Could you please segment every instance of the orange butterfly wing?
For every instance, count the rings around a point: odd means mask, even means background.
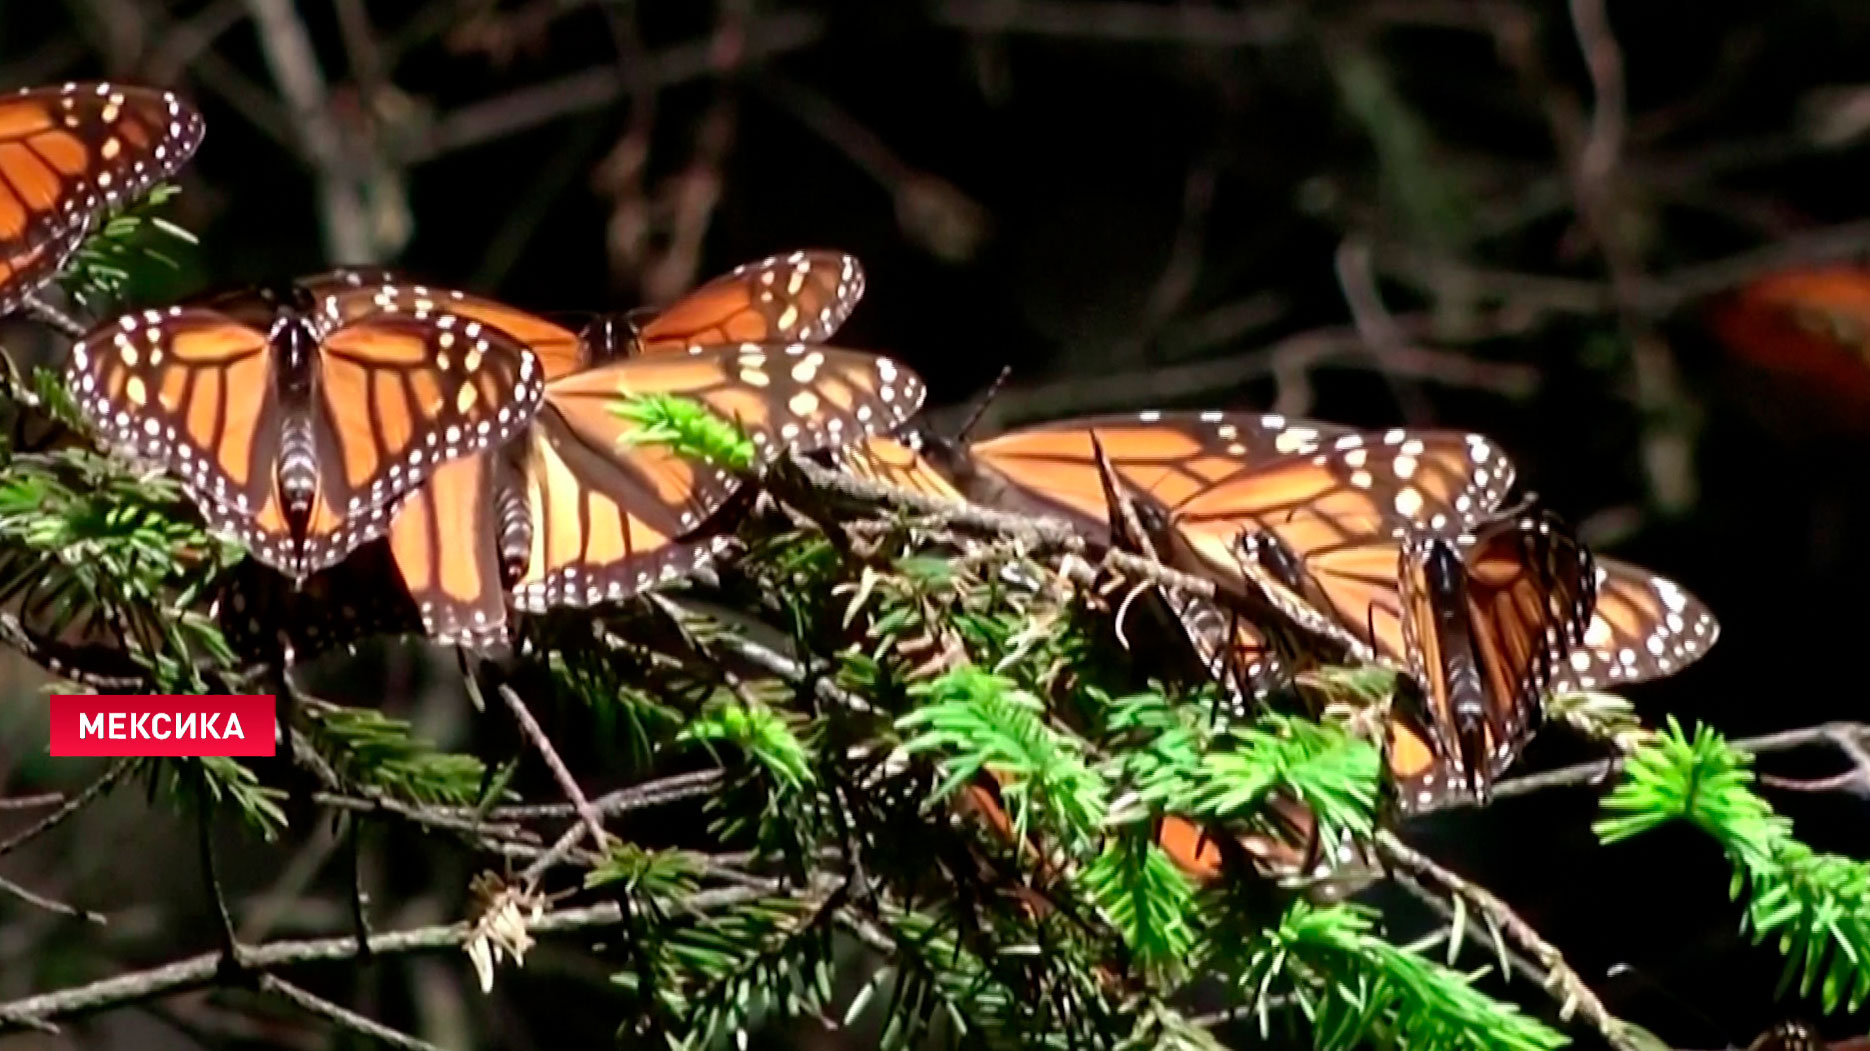
[[[178,475],[215,526],[239,534],[257,556],[296,578],[329,565],[387,528],[393,508],[439,464],[504,442],[524,427],[539,402],[543,386],[536,357],[504,332],[444,311],[377,309],[334,323],[343,311],[327,302],[307,317],[282,312],[276,326],[286,340],[317,341],[311,360],[300,364],[306,389],[288,404],[289,380],[272,336],[240,318],[265,316],[273,306],[251,302],[229,304],[229,312],[193,306],[126,315],[88,334],[75,348],[66,374],[84,412],[107,440]]]
[[[63,266],[97,212],[136,198],[177,170],[199,146],[205,127],[195,110],[170,93],[110,84],[71,84],[56,88],[27,89],[0,99],[0,314],[8,313]]]
[[[618,413],[637,395],[668,394],[690,398],[745,429],[764,456],[827,449],[895,428],[916,411],[925,395],[920,380],[888,358],[816,346],[751,344],[690,354],[626,359],[563,378],[550,385],[547,405],[534,425],[524,464],[533,534],[531,559],[514,595],[517,606],[534,611],[561,604],[584,605],[626,597],[688,568],[711,552],[717,542],[693,536],[735,491],[736,480],[715,466],[689,460],[662,446],[638,442],[639,426]]]
[[[809,250],[774,256],[738,267],[726,275],[707,282],[649,320],[636,332],[636,353],[647,355],[682,353],[703,347],[745,343],[822,342],[842,326],[863,294],[866,278],[856,258],[840,252]]]
[[[1601,689],[1646,681],[1670,675],[1705,655],[1719,638],[1719,623],[1707,605],[1671,580],[1629,563],[1597,557],[1597,598],[1590,624],[1553,681],[1552,692]]]
[[[958,489],[913,446],[898,438],[878,435],[838,450],[836,461],[840,469],[854,476],[891,485],[942,500],[959,501],[964,499]]]

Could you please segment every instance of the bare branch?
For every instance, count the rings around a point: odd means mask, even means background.
[[[935,24],[981,33],[1012,33],[1139,43],[1166,43],[1215,49],[1260,47],[1289,41],[1298,28],[1298,11],[1289,7],[1256,6],[1238,10],[1187,4],[1162,5],[1127,2],[1064,2],[1060,0],[946,0],[931,11]]]
[[[342,1028],[408,1051],[443,1051],[438,1046],[376,1022],[273,975],[263,975],[260,980],[260,990],[282,997],[308,1012],[327,1019]]]
[[[644,68],[627,76],[612,65],[591,69],[490,100],[465,106],[440,118],[427,138],[399,159],[408,164],[420,164],[443,155],[489,142],[576,114],[609,106],[645,83],[661,88],[726,72],[720,63],[721,42],[712,37],[647,55]],[[750,19],[736,53],[740,64],[752,64],[801,49],[817,41],[824,30],[818,17],[800,12]]]
[[[1601,1001],[1558,951],[1503,901],[1484,888],[1466,880],[1413,849],[1388,832],[1379,832],[1374,841],[1385,860],[1420,880],[1462,900],[1500,930],[1509,941],[1535,959],[1546,972],[1545,986],[1561,1000],[1561,1018],[1578,1013],[1609,1043],[1621,1051],[1641,1051],[1645,1047],[1632,1034],[1628,1025],[1608,1012]]]
[[[599,815],[587,798],[546,734],[522,699],[509,685],[501,684],[497,691],[519,723],[524,733],[544,760],[592,838],[593,844],[601,850],[608,838]]]
[[[54,992],[0,1004],[0,1033],[55,1019],[83,1015],[214,985],[221,954],[210,951],[153,968]],[[242,962],[249,969],[267,973],[304,962],[352,960],[360,950],[354,936],[273,943],[245,948]],[[375,935],[370,948],[378,956],[410,954],[460,948],[473,931],[471,924],[457,923]],[[613,902],[590,907],[555,911],[528,925],[529,933],[551,933],[616,925],[621,919],[621,908]]]
[[[378,262],[365,201],[348,159],[342,133],[329,105],[326,82],[308,33],[290,0],[245,0],[273,78],[291,111],[292,123],[301,148],[317,174],[327,253],[332,262],[351,264]]]
[[[131,759],[120,759],[77,795],[72,797],[56,810],[10,838],[0,842],[0,856],[10,853],[60,824],[106,792],[134,766]]]
[[[1806,747],[1827,745],[1842,748],[1848,743],[1861,752],[1865,743],[1870,741],[1870,724],[1848,723],[1831,723],[1727,742],[1736,750],[1757,755]],[[1495,784],[1491,794],[1495,800],[1527,795],[1555,788],[1601,784],[1621,770],[1624,760],[1620,757],[1573,765],[1542,773],[1517,777]],[[1864,770],[1870,771],[1870,767],[1846,749],[1846,754]],[[1448,807],[1457,808],[1474,805],[1471,801],[1452,801]],[[1859,776],[1870,777],[1870,772]]]

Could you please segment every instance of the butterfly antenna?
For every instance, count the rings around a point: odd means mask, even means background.
[[[1003,387],[1011,372],[1010,366],[1004,366],[997,376],[979,398],[975,407],[952,438],[953,443],[957,446],[961,446],[983,417]]]

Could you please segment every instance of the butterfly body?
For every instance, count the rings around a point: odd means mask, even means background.
[[[539,361],[531,350],[504,332],[459,314],[418,291],[402,299],[367,289],[324,291],[302,288],[286,293],[237,293],[191,305],[124,315],[95,329],[75,345],[66,375],[84,414],[107,441],[175,473],[216,530],[236,535],[261,559],[297,581],[340,560],[351,550],[386,531],[396,506],[440,466],[507,441],[525,427],[543,395]]]
[[[900,424],[921,402],[920,381],[888,359],[818,345],[847,317],[863,287],[857,261],[840,253],[813,251],[769,257],[706,283],[664,311],[597,316],[577,331],[503,304],[451,290],[422,288],[420,293],[451,310],[511,334],[536,351],[542,363],[545,385],[540,411],[508,446],[451,462],[412,495],[389,530],[396,564],[420,605],[431,638],[476,647],[502,645],[507,637],[508,607],[527,612],[616,601],[693,571],[724,547],[718,526],[743,486],[724,466],[687,457],[647,436],[626,411],[637,398],[671,395],[695,401],[747,431],[762,459],[839,444]],[[349,271],[313,279],[315,287],[338,287],[377,303],[407,303],[417,287],[382,271]]]

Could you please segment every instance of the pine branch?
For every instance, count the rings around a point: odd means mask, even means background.
[[[1611,1014],[1579,974],[1565,960],[1562,953],[1496,895],[1446,869],[1386,831],[1377,833],[1374,841],[1385,860],[1447,894],[1460,898],[1506,936],[1509,942],[1534,958],[1546,970],[1546,985],[1561,1002],[1560,1017],[1569,1018],[1574,1012],[1582,1016],[1609,1044],[1624,1051],[1646,1051],[1625,1023]]]
[[[214,985],[221,956],[211,951],[156,967],[0,1004],[0,1033],[28,1026],[31,1022],[46,1023],[147,1001]],[[256,972],[270,973],[304,963],[346,961],[356,958],[360,949],[354,936],[271,943],[243,948],[243,965]],[[455,950],[466,943],[471,933],[471,924],[456,923],[373,935],[371,950],[377,957]],[[621,914],[616,904],[606,904],[547,913],[529,927],[535,933],[554,933],[617,925]]]
[[[1667,730],[1631,755],[1624,767],[1624,780],[1602,803],[1606,815],[1594,827],[1605,844],[1623,840],[1676,820],[1687,821],[1719,843],[1733,866],[1733,894],[1750,893],[1744,921],[1757,942],[1775,936],[1786,961],[1781,986],[1796,984],[1802,997],[1818,990],[1827,1013],[1847,1004],[1854,1011],[1870,996],[1870,863],[1818,852],[1794,838],[1791,823],[1751,790],[1751,759],[1704,725],[1690,737],[1672,717]]]

